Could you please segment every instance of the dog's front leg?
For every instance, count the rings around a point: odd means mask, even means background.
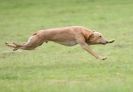
[[[99,55],[90,48],[87,43],[83,42],[81,43],[79,43],[81,47],[92,55],[97,59],[104,60],[107,58],[105,57],[103,57]]]
[[[78,35],[77,38],[77,42],[81,47],[92,55],[96,58],[101,60],[105,60],[106,58],[107,57],[103,57],[94,52],[85,41],[85,39],[82,35]]]
[[[104,60],[107,58],[105,57],[103,57],[94,52],[89,46],[86,42],[84,37],[81,35],[77,35],[77,42],[81,47],[92,55],[97,59]]]

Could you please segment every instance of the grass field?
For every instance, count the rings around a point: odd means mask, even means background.
[[[133,0],[0,0],[0,63],[0,92],[132,92],[133,90],[133,58],[132,60],[133,52]],[[104,61],[97,60],[89,54],[83,50],[78,45],[73,47],[67,47],[57,44],[50,42],[40,47],[33,51],[22,51],[12,52],[12,50],[4,45],[5,42],[10,42],[14,41],[20,43],[26,41],[29,36],[34,32],[40,29],[46,28],[68,26],[72,25],[79,25],[94,29],[104,34],[107,38],[116,40],[116,42],[112,44],[104,46],[94,46],[93,49],[103,55],[108,56],[108,59]]]

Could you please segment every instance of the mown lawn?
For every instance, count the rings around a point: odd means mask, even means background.
[[[20,0],[1,0],[0,3],[0,66],[0,92],[133,92],[133,62],[132,58],[133,54],[133,16],[133,0]],[[40,29],[55,27],[69,26],[76,25],[84,26],[89,28],[94,29],[102,33],[109,39],[114,39],[117,41],[112,44],[104,46],[94,46],[93,49],[97,52],[108,57],[108,59],[104,61],[97,60],[89,54],[83,50],[78,45],[73,47],[67,47],[57,44],[50,42],[47,44],[45,44],[33,51],[21,51],[12,52],[12,50],[4,45],[5,42],[10,42],[14,41],[20,43],[26,41],[29,36],[34,32]]]

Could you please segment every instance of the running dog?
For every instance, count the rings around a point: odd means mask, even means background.
[[[37,32],[33,34],[29,38],[27,42],[23,44],[19,44],[12,42],[14,43],[6,43],[8,42],[4,43],[8,46],[13,48],[13,51],[15,51],[19,49],[28,50],[32,50],[41,45],[45,42],[46,44],[48,41],[52,41],[66,46],[73,46],[77,44],[79,44],[82,48],[88,52],[96,58],[98,59],[105,60],[106,58],[107,57],[103,57],[94,52],[90,47],[90,45],[94,45],[101,44],[106,45],[104,44],[112,43],[115,41],[113,40],[107,41],[109,40],[105,39],[101,33],[94,31],[91,30],[81,26],[71,26],[69,27],[53,28],[48,29],[40,30]]]

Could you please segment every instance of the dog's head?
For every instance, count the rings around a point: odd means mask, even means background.
[[[88,41],[88,44],[101,44],[105,45],[105,44],[114,42],[114,40],[108,41],[101,33],[97,32],[93,31],[95,32],[91,32],[93,33],[89,36],[87,43]]]

